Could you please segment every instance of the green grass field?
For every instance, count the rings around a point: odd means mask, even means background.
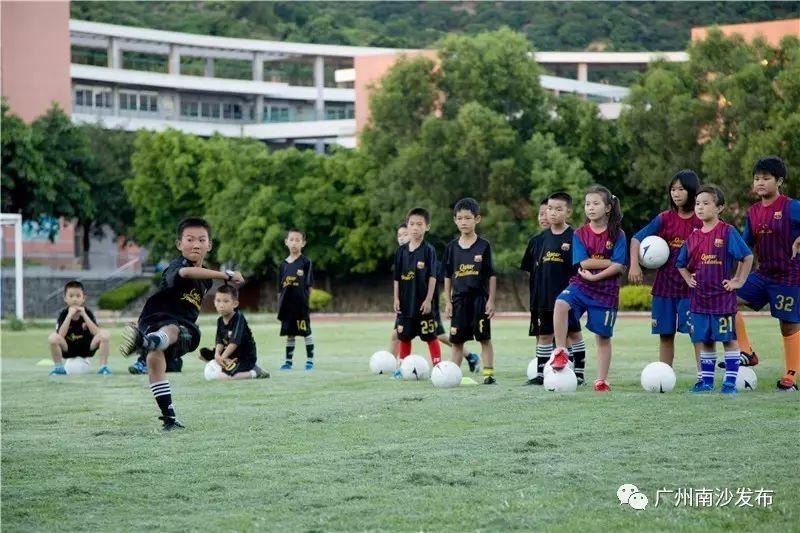
[[[658,395],[640,391],[640,368],[657,358],[657,346],[646,319],[622,317],[618,322],[611,376],[612,394],[598,395],[587,385],[576,393],[559,395],[521,385],[534,347],[523,320],[498,320],[493,324],[498,385],[436,390],[427,382],[401,382],[368,373],[370,353],[385,347],[391,322],[381,320],[314,323],[318,368],[313,372],[277,372],[283,350],[274,322],[253,325],[263,365],[274,373],[272,379],[240,382],[205,382],[200,361],[186,355],[183,374],[170,375],[177,411],[187,430],[162,434],[145,376],[130,376],[116,351],[120,330],[113,330],[111,376],[47,377],[48,368],[34,365],[48,354],[43,328],[2,334],[2,525],[4,531],[378,531],[635,530],[639,531],[742,530],[779,532],[800,529],[798,466],[800,395],[775,393],[774,386],[784,367],[776,323],[766,318],[751,319],[751,336],[761,353],[758,390],[733,397],[691,395],[695,366],[685,337],[676,367],[680,379],[674,393]],[[770,507],[714,507],[675,506],[671,495],[654,507],[657,489],[770,489],[775,495]],[[642,512],[619,504],[615,492],[622,483],[634,483],[651,501]],[[594,378],[593,341],[589,342],[588,378]],[[204,328],[204,340],[214,338],[210,322]],[[297,361],[304,361],[303,347],[298,347]]]

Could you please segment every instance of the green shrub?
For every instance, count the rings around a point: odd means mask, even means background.
[[[322,311],[328,308],[332,302],[333,298],[331,294],[323,290],[317,289],[312,289],[310,296],[309,305],[311,311]]]
[[[12,331],[22,331],[26,329],[26,325],[25,322],[19,319],[14,315],[8,321],[8,328]]]
[[[649,311],[652,306],[652,302],[651,287],[644,285],[626,285],[620,289],[619,310],[636,311]]]
[[[151,285],[151,280],[146,279],[142,280],[136,280],[127,282],[115,288],[109,290],[101,294],[98,301],[98,305],[101,309],[108,310],[122,310],[132,302],[141,296],[147,293]]]

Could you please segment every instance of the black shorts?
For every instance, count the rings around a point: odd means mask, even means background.
[[[164,313],[156,313],[146,317],[139,318],[139,328],[145,335],[154,332],[167,325],[172,325],[185,327],[190,334],[191,340],[188,346],[182,348],[179,343],[174,343],[164,351],[166,359],[178,358],[197,349],[200,343],[201,335],[199,327],[194,323],[187,320]]]
[[[256,358],[250,358],[242,361],[236,361],[236,364],[228,370],[224,369],[223,370],[224,373],[230,376],[233,376],[238,373],[243,372],[248,372],[254,369],[256,362]],[[235,352],[232,357],[235,358]]]
[[[66,359],[70,358],[83,357],[85,358],[94,356],[98,348],[91,349],[91,342],[92,338],[87,335],[88,340],[71,341],[67,340],[67,350],[61,356]]]
[[[551,335],[554,333],[553,314],[553,310],[531,310],[531,319],[529,329],[529,336]],[[580,332],[581,328],[579,320],[570,312],[568,315],[568,333]]]
[[[439,334],[443,333],[443,328],[440,318],[434,314],[430,314],[422,317],[398,317],[396,327],[398,339],[403,342],[409,342],[417,337],[426,342],[436,339]]]
[[[312,334],[311,330],[310,319],[308,315],[295,320],[285,320],[281,321],[280,336],[291,336],[293,337],[297,336],[306,337]]]
[[[485,314],[486,298],[483,294],[472,294],[464,296],[460,296],[453,299],[453,315],[451,320],[450,341],[456,344],[462,344],[470,340],[485,341],[491,339],[491,325],[489,317]]]

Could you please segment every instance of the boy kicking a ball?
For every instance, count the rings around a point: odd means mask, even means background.
[[[161,412],[164,430],[168,431],[184,427],[176,418],[169,381],[166,378],[167,359],[178,358],[197,349],[200,341],[200,331],[196,324],[203,297],[215,279],[237,283],[245,281],[240,273],[231,271],[224,272],[203,268],[203,261],[212,246],[209,224],[202,218],[187,218],[179,224],[176,245],[182,256],[172,261],[162,274],[158,291],[147,300],[137,323],[130,323],[124,332],[124,339],[120,347],[121,354],[126,357],[136,352],[147,352],[146,361],[151,391]]]

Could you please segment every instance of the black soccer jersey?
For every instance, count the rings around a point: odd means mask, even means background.
[[[204,280],[183,278],[179,274],[180,268],[196,266],[184,256],[172,261],[162,274],[158,291],[147,300],[140,316],[140,322],[152,315],[165,314],[194,324],[198,318],[203,298],[212,285],[212,280]]]
[[[531,238],[521,262],[520,269],[530,273],[530,306],[531,310],[553,311],[557,296],[569,285],[569,280],[577,271],[577,266],[572,264],[572,242],[574,230],[568,226],[564,232],[558,235],[553,234],[551,230],[547,229]]]
[[[421,317],[420,308],[427,295],[430,278],[436,278],[438,269],[436,253],[432,245],[424,241],[412,251],[409,243],[398,248],[395,255],[394,272],[394,280],[399,283],[400,314],[404,317]]]
[[[230,344],[237,344],[237,349],[228,357],[238,359],[240,366],[250,366],[245,364],[256,359],[256,345],[251,331],[243,314],[237,308],[234,312],[230,320],[227,324],[224,322],[223,317],[219,317],[217,322],[216,343],[226,347]]]
[[[280,286],[278,319],[282,321],[300,320],[309,315],[309,301],[313,280],[312,263],[307,257],[301,255],[291,263],[284,260],[279,267],[279,278]]]
[[[83,317],[79,313],[76,320],[71,320],[65,338],[69,343],[84,344],[90,344],[93,337],[87,326]],[[56,331],[58,331],[66,319],[68,312],[68,308],[64,308],[60,313],[57,319],[56,326]],[[87,316],[97,325],[95,317],[89,309],[85,308]]]
[[[469,248],[463,248],[459,245],[458,238],[451,241],[447,246],[444,257],[444,276],[451,279],[453,296],[460,296],[478,292],[488,297],[489,278],[495,275],[490,244],[486,239],[479,237]]]

